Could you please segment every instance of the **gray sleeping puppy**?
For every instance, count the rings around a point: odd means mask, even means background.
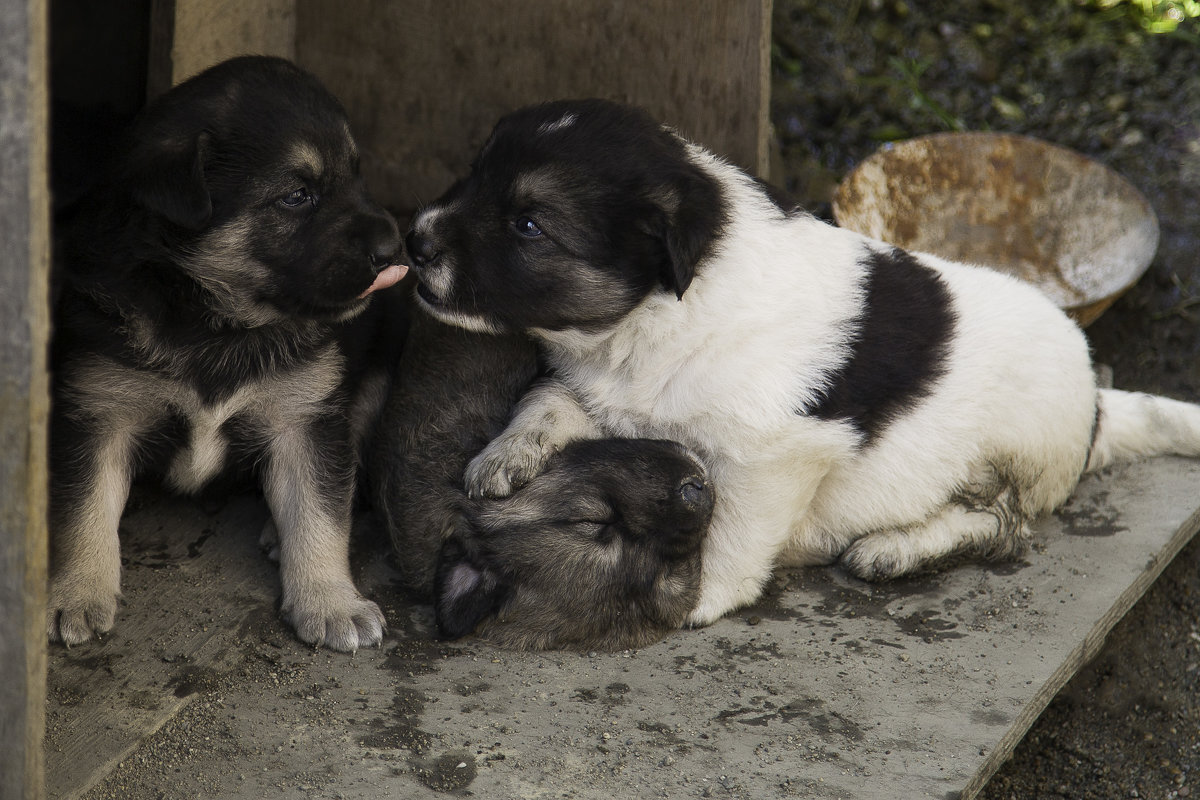
[[[537,375],[535,347],[524,336],[479,334],[446,325],[416,311],[396,378],[369,455],[368,474],[372,501],[396,548],[403,582],[418,595],[433,601],[439,634],[452,639],[474,632],[502,646],[526,649],[623,649],[645,646],[681,625],[695,603],[699,587],[702,544],[713,508],[714,494],[697,459],[678,443],[654,440],[603,439],[570,444],[557,454],[545,471],[519,491],[504,499],[469,500],[462,488],[465,465],[508,423],[511,409]]]

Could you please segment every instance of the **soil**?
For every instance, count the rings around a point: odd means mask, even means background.
[[[1112,366],[1116,386],[1195,400],[1200,382],[1200,326],[1194,313],[1200,282],[1200,27],[1192,20],[1170,35],[1147,33],[1125,3],[1106,13],[1090,3],[1067,0],[975,0],[971,2],[875,0],[830,3],[819,0],[775,0],[772,119],[780,146],[774,177],[817,213],[828,216],[832,189],[844,175],[885,141],[950,129],[1006,131],[1034,136],[1074,149],[1115,169],[1145,194],[1160,219],[1161,243],[1146,276],[1087,331],[1098,362]],[[1112,633],[1101,653],[1058,696],[980,797],[989,800],[1044,798],[1200,797],[1200,544],[1191,544]]]

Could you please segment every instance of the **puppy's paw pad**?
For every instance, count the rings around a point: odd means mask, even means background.
[[[385,617],[377,604],[355,594],[353,598],[343,603],[323,602],[297,605],[283,611],[283,616],[293,626],[300,640],[318,647],[324,647],[342,652],[353,652],[362,647],[378,645],[382,640],[386,627]]]

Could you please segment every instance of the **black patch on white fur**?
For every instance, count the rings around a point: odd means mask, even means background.
[[[864,434],[868,444],[893,420],[914,406],[931,391],[933,385],[946,369],[946,356],[955,321],[950,294],[938,275],[904,251],[893,249],[884,253],[871,253],[866,260],[867,271],[862,315],[856,323],[850,357],[834,375],[818,404],[806,413],[824,419],[849,420]]]

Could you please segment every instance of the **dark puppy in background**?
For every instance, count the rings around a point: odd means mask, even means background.
[[[699,462],[680,445],[661,441],[606,439],[572,444],[552,458],[547,470],[520,491],[502,500],[468,500],[462,488],[465,465],[507,424],[512,408],[536,377],[537,363],[535,348],[526,336],[478,334],[443,324],[422,313],[413,313],[405,350],[367,463],[372,502],[394,543],[404,584],[419,597],[433,602],[440,635],[455,639],[475,631],[498,645],[524,649],[566,648],[616,650],[647,645],[679,626],[693,606],[699,589],[701,547],[713,505],[713,495]]]
[[[380,642],[385,621],[378,607],[359,594],[350,576],[348,549],[356,464],[355,440],[366,433],[383,398],[389,355],[373,349],[397,347],[402,333],[381,330],[403,324],[371,296],[401,278],[399,233],[392,217],[369,198],[358,172],[358,152],[342,107],[316,79],[280,58],[243,57],[217,65],[158,98],[138,118],[101,184],[84,203],[64,237],[64,284],[55,319],[51,507],[52,561],[48,622],[49,639],[75,645],[112,628],[120,590],[118,525],[132,482],[137,476],[161,476],[174,491],[195,492],[228,467],[251,466],[260,478],[278,535],[283,615],[304,641],[345,651]]]

